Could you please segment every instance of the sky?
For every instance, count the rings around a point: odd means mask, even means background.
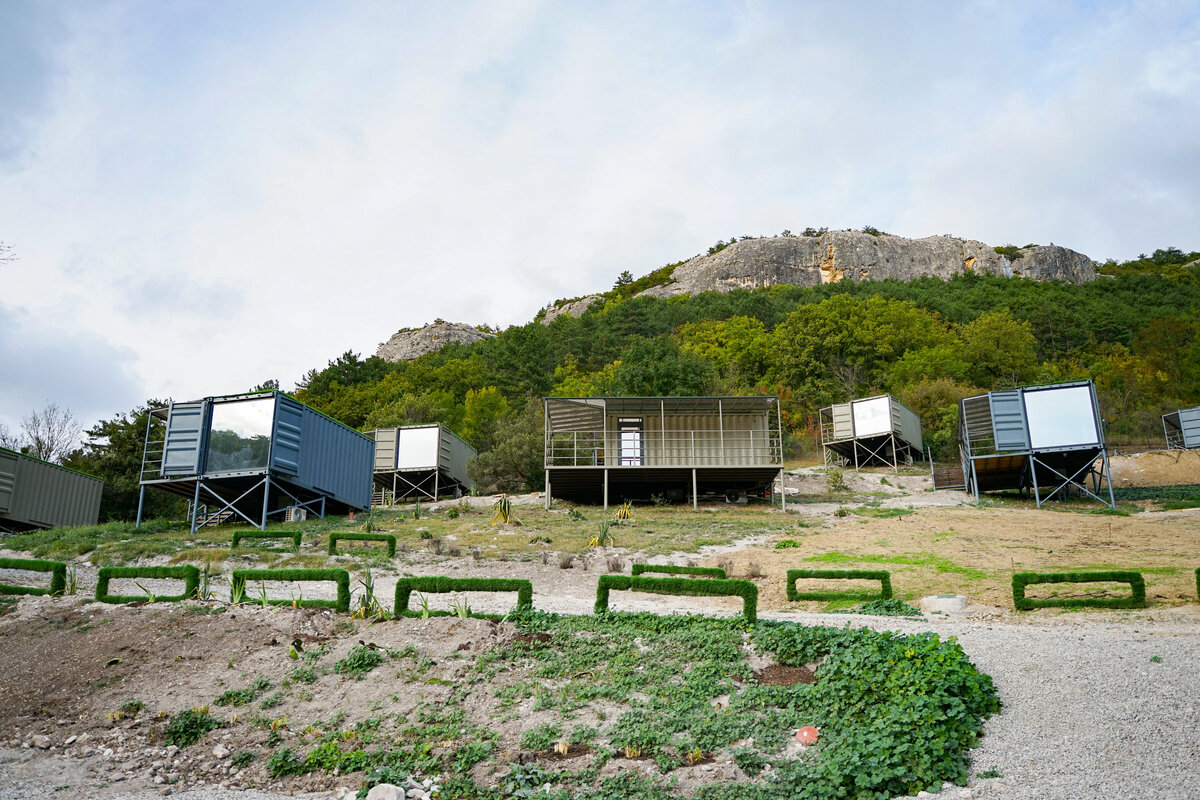
[[[16,259],[0,265],[0,424],[14,431],[28,411],[55,401],[88,427],[155,398],[182,400],[243,391],[274,377],[285,389],[346,351],[369,355],[396,330],[440,319],[503,326],[526,323],[551,300],[607,290],[623,269],[640,276],[734,236],[869,225],[912,238],[944,233],[994,244],[1054,243],[1096,258],[1130,259],[1164,246],[1200,251],[1200,6],[1194,2],[612,2],[389,2],[10,0],[0,4],[0,239]]]

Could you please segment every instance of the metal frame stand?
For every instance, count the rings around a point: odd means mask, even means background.
[[[1037,508],[1041,508],[1044,502],[1049,501],[1060,491],[1070,486],[1075,487],[1089,497],[1110,507],[1115,509],[1115,502],[1106,450],[1101,450],[1098,456],[1103,463],[1102,471],[1095,470],[1096,458],[1068,477],[1039,459],[1036,453],[1030,455],[1029,468],[1032,488]],[[1038,464],[1062,480],[1044,499],[1040,493],[1037,472]],[[1098,494],[1102,478],[1108,483],[1109,499],[1106,501]],[[1086,480],[1090,475],[1093,479],[1094,492],[1087,487]]]

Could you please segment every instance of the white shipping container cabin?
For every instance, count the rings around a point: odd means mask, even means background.
[[[1168,449],[1195,449],[1200,448],[1200,406],[1195,406],[1166,414],[1162,416],[1165,437]]]
[[[546,502],[548,508],[553,496],[607,506],[610,500],[645,500],[657,496],[682,499],[690,497],[695,508],[700,495],[768,495],[782,472],[783,442],[778,397],[610,397],[544,398]]]
[[[460,496],[471,491],[475,484],[467,472],[467,462],[477,455],[477,451],[447,428],[439,424],[377,429],[365,434],[375,440],[373,506],[390,506],[405,498],[426,498],[435,500],[444,495]]]
[[[862,466],[889,466],[896,470],[901,462],[910,465],[922,454],[922,435],[920,419],[917,415],[890,395],[881,395],[852,401],[823,408],[820,412],[820,426],[825,466],[853,464],[856,470]]]
[[[1047,499],[1075,492],[1115,507],[1105,440],[1105,431],[1094,386],[1090,380],[990,392],[960,401],[959,432],[961,465],[967,489],[978,500],[981,492],[1011,489],[1032,493],[1039,508]]]

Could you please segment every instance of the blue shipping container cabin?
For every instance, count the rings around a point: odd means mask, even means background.
[[[152,411],[147,429],[141,481],[142,498],[147,487],[157,488],[189,499],[191,528],[227,521],[245,521],[262,529],[272,517],[281,519],[293,508],[320,515],[370,509],[375,444],[370,438],[277,391],[212,397],[190,402],[178,402]],[[139,501],[139,525],[143,506]]]

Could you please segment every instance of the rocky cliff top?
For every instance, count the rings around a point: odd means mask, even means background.
[[[1004,255],[982,242],[935,235],[917,240],[885,234],[877,235],[854,231],[829,231],[814,237],[786,236],[738,241],[711,255],[697,256],[674,269],[671,283],[646,289],[641,295],[666,297],[712,290],[726,292],[735,289],[751,289],[778,284],[808,286],[847,280],[908,280],[924,276],[950,278],[957,274],[973,272],[1045,280],[1061,280],[1078,284],[1096,279],[1095,264],[1086,255],[1055,245],[1007,249]]]
[[[378,347],[376,355],[388,361],[397,362],[412,360],[428,353],[435,352],[451,342],[470,343],[484,339],[493,338],[494,334],[480,330],[470,324],[448,322],[437,320],[418,329],[401,329]]]

